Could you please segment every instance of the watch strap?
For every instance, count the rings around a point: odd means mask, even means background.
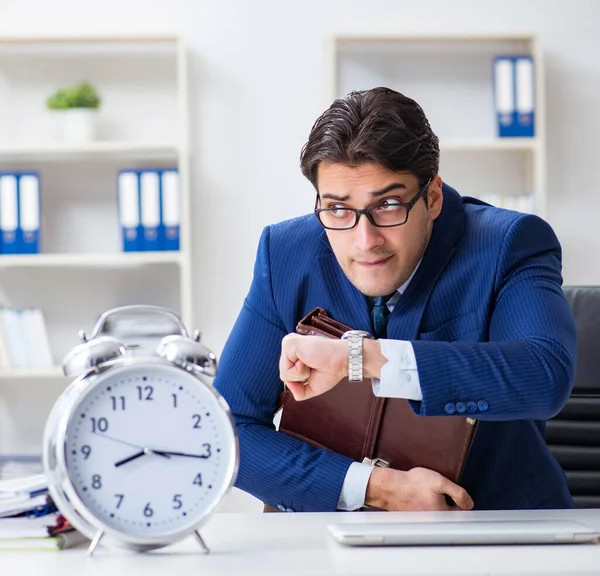
[[[368,332],[357,330],[351,330],[346,332],[342,335],[342,339],[348,340],[348,380],[351,382],[359,382],[363,381],[363,341],[365,337],[372,338],[372,337]]]

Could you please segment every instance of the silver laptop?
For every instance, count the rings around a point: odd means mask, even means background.
[[[399,522],[387,522],[337,523],[329,525],[328,529],[339,544],[350,546],[407,546],[430,545],[454,545],[521,544],[576,543],[595,541],[600,537],[600,531],[578,522],[569,520],[532,520],[518,521],[489,520],[485,521]]]

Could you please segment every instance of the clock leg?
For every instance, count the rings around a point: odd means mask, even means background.
[[[208,554],[210,552],[208,547],[206,545],[199,532],[196,530],[194,533],[199,544],[202,549],[202,553],[204,554]]]
[[[100,531],[98,531],[95,536],[90,545],[87,551],[87,555],[90,556],[93,554],[97,546],[104,535],[104,532]]]

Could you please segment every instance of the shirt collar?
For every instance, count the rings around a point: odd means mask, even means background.
[[[387,306],[390,311],[391,312],[399,300],[401,296],[406,290],[408,286],[413,278],[421,263],[422,258],[417,264],[408,279],[399,287],[394,295],[390,299],[387,303]]]

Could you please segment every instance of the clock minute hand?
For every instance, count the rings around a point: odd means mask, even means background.
[[[210,453],[208,454],[193,454],[181,452],[157,450],[152,451],[163,456],[175,456],[188,457],[193,458],[206,459],[210,457]]]

